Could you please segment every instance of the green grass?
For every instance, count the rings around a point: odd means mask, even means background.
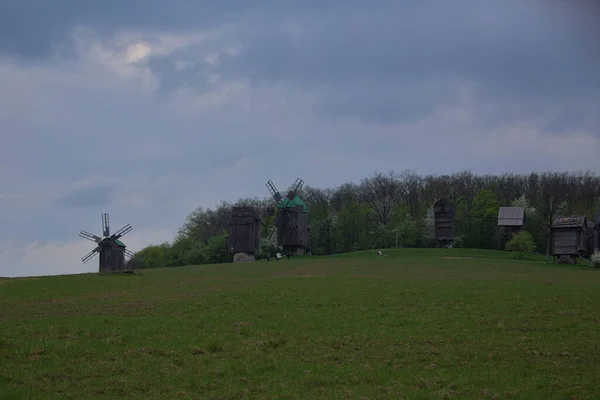
[[[556,267],[539,257],[526,261],[511,260],[506,253],[471,250],[391,250],[385,258],[370,252],[276,261],[152,270],[136,276],[86,275],[6,280],[0,281],[0,399],[231,399],[235,398],[306,399],[481,399],[504,398],[527,399],[592,399],[598,397],[600,369],[600,271],[589,268]]]

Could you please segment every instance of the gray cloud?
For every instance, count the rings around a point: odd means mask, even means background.
[[[72,55],[73,45],[69,37],[69,31],[76,26],[89,26],[100,29],[107,33],[115,32],[120,29],[209,29],[244,18],[273,18],[278,16],[291,14],[316,15],[323,13],[338,13],[341,3],[333,1],[328,2],[309,0],[283,3],[275,0],[259,0],[252,2],[251,8],[244,0],[202,1],[174,0],[167,3],[159,0],[129,0],[125,2],[114,0],[107,0],[100,3],[83,2],[75,0],[57,0],[49,3],[38,0],[5,0],[0,15],[0,50],[20,57],[25,60],[39,61],[50,57],[57,49],[65,56]],[[359,13],[367,11],[372,7],[357,0],[343,2],[343,8]],[[390,0],[381,1],[381,6],[393,4]]]
[[[480,100],[506,103],[551,102],[558,99],[585,102],[595,101],[600,85],[600,48],[598,41],[589,37],[590,32],[579,29],[574,23],[541,13],[541,9],[525,2],[509,2],[503,4],[483,2],[481,7],[467,7],[465,2],[438,3],[439,8],[434,12],[424,6],[413,13],[403,13],[390,10],[369,12],[367,18],[358,15],[315,18],[290,17],[284,27],[274,28],[270,25],[259,31],[253,26],[242,32],[242,54],[225,62],[224,69],[233,77],[246,76],[258,83],[293,82],[297,85],[317,90],[323,88],[329,89],[323,106],[336,114],[356,115],[357,111],[373,118],[402,120],[405,115],[414,116],[416,107],[424,112],[423,99],[413,95],[424,83],[442,88],[458,77],[463,77],[478,85]],[[600,22],[592,32],[600,38]],[[413,107],[409,107],[410,98],[414,99]]]
[[[107,206],[111,203],[111,198],[115,191],[117,185],[109,183],[93,183],[84,187],[77,188],[62,196],[56,200],[59,205],[75,207],[98,207]]]

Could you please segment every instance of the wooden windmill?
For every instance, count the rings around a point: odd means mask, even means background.
[[[285,198],[278,191],[270,179],[266,184],[267,188],[276,202],[277,210],[277,215],[275,223],[275,228],[271,234],[271,237],[277,230],[277,245],[283,247],[284,254],[304,254],[305,250],[308,246],[308,209],[306,205],[300,198],[297,193],[305,181],[297,178],[295,182]]]
[[[125,256],[131,258],[134,254],[129,250],[127,250],[125,244],[119,240],[123,236],[132,230],[132,227],[128,224],[110,236],[109,219],[108,213],[102,213],[102,227],[103,237],[97,236],[85,231],[81,231],[79,235],[80,236],[96,243],[96,247],[81,259],[85,263],[88,261],[97,253],[99,253],[99,272],[125,272]]]
[[[440,248],[448,248],[453,247],[455,231],[454,217],[455,211],[453,206],[446,198],[440,198],[433,204],[434,218],[434,223],[436,247]]]

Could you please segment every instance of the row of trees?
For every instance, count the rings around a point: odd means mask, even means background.
[[[526,230],[532,235],[537,250],[546,251],[551,221],[558,215],[586,215],[593,217],[595,200],[599,196],[600,178],[590,172],[568,173],[549,172],[544,173],[489,175],[476,175],[468,171],[439,176],[420,176],[412,171],[386,173],[379,172],[357,184],[346,183],[334,189],[303,188],[299,194],[309,207],[310,242],[314,254],[329,254],[364,249],[398,247],[429,247],[434,245],[433,216],[432,204],[443,195],[455,204],[456,245],[460,247],[491,249],[498,248],[497,214],[500,206],[523,206],[526,210]],[[236,205],[253,206],[261,217],[261,254],[274,249],[274,236],[269,240],[275,218],[267,216],[266,210],[274,201],[269,198],[243,198],[234,203],[224,201],[214,209],[199,208],[190,213],[172,242],[149,246],[136,254],[131,261],[135,267],[148,268],[225,262],[229,260],[226,240],[231,208]]]

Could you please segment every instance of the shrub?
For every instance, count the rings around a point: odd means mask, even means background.
[[[525,254],[534,252],[536,248],[535,240],[532,234],[527,231],[522,231],[514,236],[506,245],[506,250],[512,252],[516,252],[518,258],[525,258]]]
[[[591,260],[596,268],[600,268],[600,251],[595,251],[593,255],[592,253]]]

